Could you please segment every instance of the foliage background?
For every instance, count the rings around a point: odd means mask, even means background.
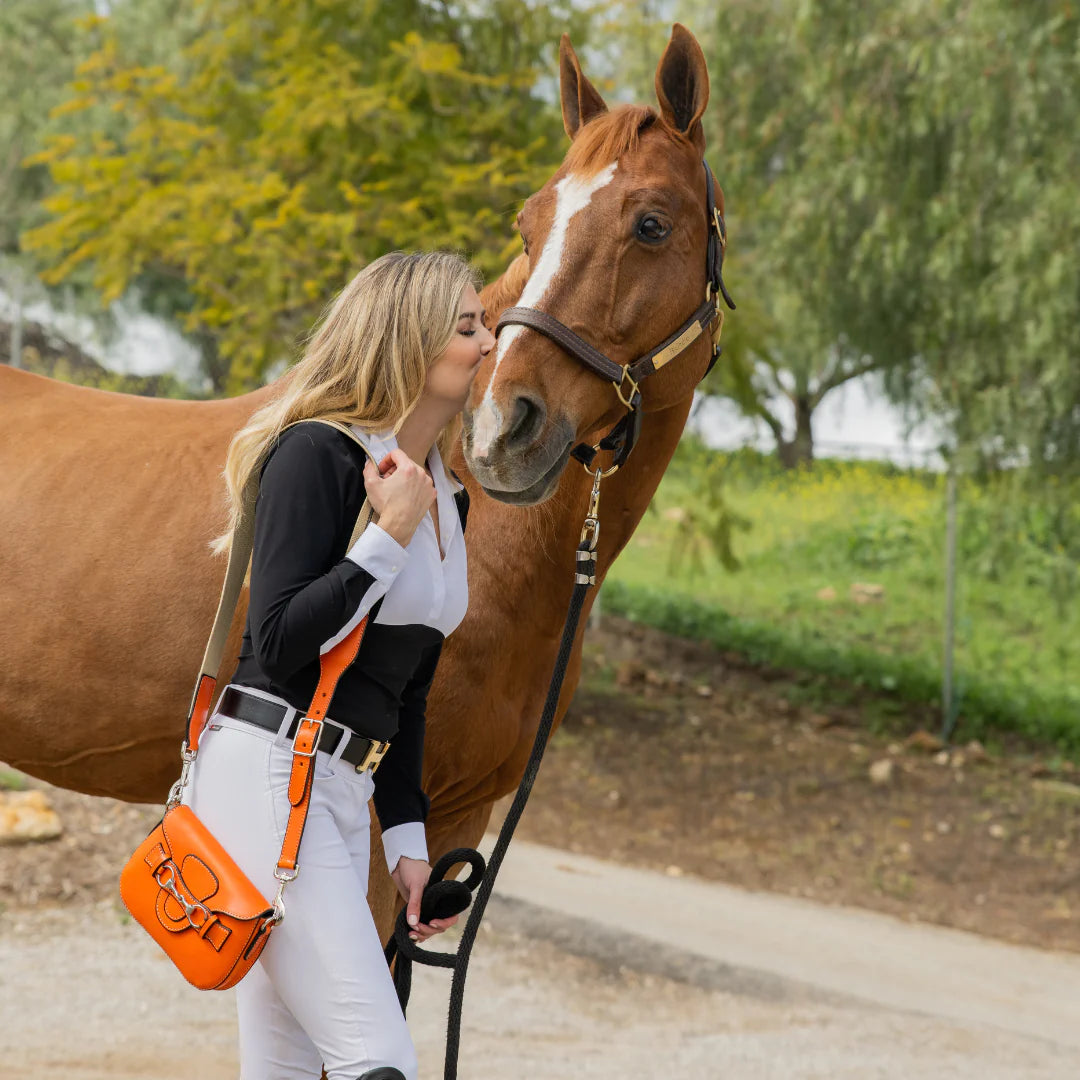
[[[1080,439],[1080,108],[1080,14],[1073,0],[732,0],[719,9],[702,1],[403,0],[399,3],[259,0],[4,0],[0,28],[0,277],[66,291],[66,301],[99,313],[124,295],[179,325],[197,346],[215,394],[254,387],[287,365],[324,304],[364,262],[392,247],[459,246],[491,278],[519,251],[512,217],[562,158],[566,143],[556,102],[558,35],[567,30],[607,99],[652,101],[652,74],[674,18],[689,24],[704,46],[713,87],[706,122],[710,161],[726,191],[730,246],[726,277],[741,306],[727,322],[725,358],[704,386],[759,420],[776,440],[777,462],[711,453],[690,440],[680,450],[650,516],[614,571],[604,602],[759,657],[927,702],[940,690],[945,509],[941,474],[819,461],[814,423],[823,399],[858,378],[913,418],[933,417],[943,435],[941,452],[960,477],[960,719],[975,731],[1016,729],[1078,749],[1077,653]],[[56,373],[114,389],[140,389],[69,357]],[[857,581],[884,586],[883,600],[857,605],[847,591]],[[181,393],[167,378],[142,390]]]

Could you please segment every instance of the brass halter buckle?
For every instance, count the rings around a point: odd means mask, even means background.
[[[714,205],[712,213],[711,227],[715,230],[721,249],[721,263],[726,249],[726,235],[718,207]],[[705,299],[707,304],[712,299],[713,291],[713,284],[710,279],[706,285]],[[714,336],[714,345],[719,339],[719,330]],[[719,313],[720,305],[718,301],[717,306]]]
[[[629,410],[634,409],[633,400],[639,389],[639,383],[631,376],[628,365],[622,367],[622,378],[618,383],[612,380],[612,384],[615,388],[621,402]],[[624,395],[623,385],[628,382],[630,386],[629,394]]]
[[[715,320],[716,324],[712,336],[713,345],[714,349],[718,348],[725,320],[725,311],[718,303]]]
[[[713,225],[720,241],[722,251],[726,251],[726,235],[719,213],[719,208],[714,206],[713,211]]]

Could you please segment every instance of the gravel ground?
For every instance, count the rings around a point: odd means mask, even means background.
[[[1080,1070],[1077,1052],[1037,1040],[816,995],[802,988],[763,984],[728,992],[641,973],[559,949],[518,930],[513,905],[493,903],[470,968],[460,1074],[464,1080],[665,1077],[736,1080],[971,1080],[1073,1080]],[[69,1080],[222,1080],[236,1076],[233,995],[196,992],[187,986],[139,929],[108,901],[62,907],[14,910],[0,917],[0,1080],[59,1077]],[[421,969],[416,975],[410,1017],[425,1080],[441,1076],[448,973]]]

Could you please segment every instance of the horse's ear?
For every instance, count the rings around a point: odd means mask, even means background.
[[[673,26],[671,38],[658,66],[655,79],[655,88],[663,122],[673,131],[695,143],[704,153],[704,136],[701,125],[701,118],[707,105],[709,96],[709,81],[704,55],[695,37],[684,25],[677,23]]]
[[[577,56],[571,44],[569,35],[564,33],[560,41],[560,83],[562,112],[565,130],[572,141],[582,126],[595,116],[607,111],[607,106],[599,93],[583,73]]]

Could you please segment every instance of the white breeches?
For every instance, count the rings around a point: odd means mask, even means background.
[[[299,875],[284,891],[285,919],[275,929],[260,959],[236,988],[242,1080],[317,1080],[324,1066],[329,1080],[353,1080],[377,1066],[394,1066],[410,1080],[417,1080],[416,1055],[366,899],[370,843],[368,802],[373,790],[373,778],[319,750],[308,818],[299,851]],[[288,742],[244,722],[215,714],[208,723],[184,799],[269,901],[278,888],[274,876],[288,814],[287,786],[292,757]]]

